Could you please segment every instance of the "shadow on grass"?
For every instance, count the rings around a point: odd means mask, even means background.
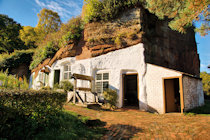
[[[210,100],[205,100],[205,105],[200,107],[195,108],[185,113],[185,115],[194,115],[198,114],[203,115],[210,115]]]
[[[135,136],[135,134],[143,132],[144,131],[140,128],[129,125],[115,124],[113,125],[111,125],[108,129],[107,127],[108,131],[104,137],[101,139],[116,139],[114,140],[123,139],[129,139]]]
[[[99,139],[104,135],[105,131],[104,127],[105,123],[98,120],[96,124],[89,126],[90,122],[90,120],[86,117],[84,117],[68,111],[60,111],[53,115],[51,115],[45,116],[44,121],[38,122],[41,120],[37,120],[33,118],[29,118],[28,116],[18,115],[16,114],[15,118],[12,117],[8,119],[5,123],[0,125],[0,139],[4,138],[9,139],[34,139],[38,140],[47,139],[54,140],[81,139]]]
[[[37,138],[40,139],[58,139],[62,140],[73,139],[98,139],[103,136],[104,132],[105,134],[105,129],[102,127],[106,124],[98,119],[96,124],[94,120],[90,120],[86,117],[78,115],[75,113],[70,112],[68,111],[64,111],[66,112],[62,112],[61,116],[58,116],[51,125],[45,132],[39,134]],[[90,125],[91,123],[89,122],[94,122],[94,124]]]

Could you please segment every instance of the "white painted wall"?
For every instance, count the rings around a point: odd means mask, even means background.
[[[147,64],[147,68],[145,76],[146,84],[147,101],[148,105],[148,110],[155,111],[156,111],[162,114],[163,112],[164,114],[164,108],[163,83],[163,78],[172,77],[181,76],[181,73],[180,73],[176,71],[165,68],[150,64]]]
[[[54,63],[51,68],[51,72],[49,76],[50,85],[51,87],[53,86],[54,78],[54,70],[59,69],[61,70],[60,80],[62,81],[63,79],[63,65],[67,63],[71,64],[72,73],[84,74],[87,75],[96,77],[95,76],[96,72],[99,70],[105,70],[109,72],[110,81],[109,79],[110,88],[117,90],[119,97],[119,102],[118,107],[122,107],[122,74],[129,72],[134,72],[139,74],[139,80],[140,96],[139,98],[143,104],[146,100],[144,95],[147,94],[143,90],[145,85],[143,85],[141,81],[145,79],[144,78],[142,74],[139,73],[145,73],[145,65],[146,67],[144,60],[144,51],[143,44],[140,43],[140,44],[127,48],[111,52],[107,54],[92,58],[83,60],[75,60],[75,57],[70,57],[59,60]],[[90,85],[85,81],[79,81],[77,86],[87,87]],[[143,109],[143,106],[140,107]]]
[[[139,89],[139,98],[140,110],[145,110],[156,111],[160,113],[164,113],[163,84],[163,78],[180,76],[183,75],[179,72],[165,68],[150,64],[146,64],[144,58],[144,48],[142,43],[134,46],[119,50],[108,53],[97,57],[82,60],[78,60],[74,57],[70,57],[62,59],[57,61],[51,66],[50,70],[49,79],[49,83],[50,87],[53,87],[54,79],[54,70],[60,70],[60,81],[64,80],[63,79],[64,65],[69,63],[71,66],[72,74],[74,73],[87,75],[95,77],[97,71],[104,71],[109,72],[109,82],[110,88],[117,90],[119,96],[118,107],[123,107],[123,98],[122,75],[128,73],[138,73]],[[89,81],[78,81],[77,86],[80,87],[89,87]],[[38,90],[39,86],[38,83],[39,75],[33,80],[33,88]],[[184,92],[191,94],[191,92],[185,91],[191,86],[187,84],[186,80],[184,78],[184,85],[186,87]],[[202,92],[201,89],[200,83],[197,84],[199,88],[196,89],[195,94]],[[200,98],[199,103],[202,104],[203,102],[202,98]],[[82,99],[85,96],[81,94]],[[94,98],[90,97],[89,101]],[[186,101],[188,99],[185,97]]]

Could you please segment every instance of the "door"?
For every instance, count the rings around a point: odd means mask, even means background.
[[[166,112],[180,112],[181,108],[180,110],[180,100],[179,85],[179,79],[177,78],[173,78],[175,79],[166,79],[164,80],[165,92],[165,98]]]
[[[54,84],[59,84],[60,80],[60,70],[55,70],[54,77]]]
[[[138,78],[137,74],[132,74],[134,75],[123,75],[124,79],[124,106],[134,106],[138,107],[139,106],[138,95],[138,82],[137,78]]]

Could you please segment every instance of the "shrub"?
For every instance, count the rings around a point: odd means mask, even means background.
[[[43,90],[52,90],[50,86],[44,86],[40,89]]]
[[[114,109],[115,108],[116,108],[117,101],[118,99],[118,95],[116,90],[108,89],[105,91],[104,91],[103,95],[104,93],[104,97],[106,104],[108,104],[110,108]]]
[[[73,91],[74,86],[70,81],[64,80],[63,82],[62,80],[60,84],[57,84],[59,83],[54,84],[53,88],[56,89],[62,89],[66,92],[71,91]]]
[[[139,5],[142,0],[85,0],[85,6],[83,10],[83,18],[85,22],[89,22],[101,20],[103,21],[107,21],[111,20],[115,18],[123,11],[129,8],[132,8]]]
[[[120,37],[116,37],[115,41],[114,41],[117,46],[122,46],[122,41]]]
[[[14,75],[8,75],[8,70],[4,71],[6,72],[1,71],[0,74],[0,89],[28,89],[29,87],[28,81],[27,80],[25,76],[23,79],[21,78],[19,78]]]
[[[83,8],[84,15],[83,19],[85,22],[86,23],[93,21],[97,21],[102,15],[101,16],[101,12],[103,8],[102,4],[100,0],[86,0],[85,3],[86,5],[84,10]]]
[[[33,56],[33,60],[30,65],[30,69],[32,70],[33,69],[46,59],[48,58],[52,58],[58,50],[59,48],[59,47],[54,45],[54,42],[48,42],[48,44],[47,45],[42,47],[41,45],[39,48],[37,48]]]
[[[73,85],[71,82],[64,80],[66,81],[61,81],[60,89],[61,88],[62,90],[63,88],[65,92],[69,91],[73,91],[74,86]]]
[[[200,76],[202,79],[203,86],[203,90],[206,97],[207,96],[208,98],[208,95],[210,99],[210,74],[209,74],[206,72],[201,72]]]
[[[34,135],[40,131],[44,130],[44,128],[50,127],[49,125],[51,121],[53,121],[51,118],[57,114],[62,107],[66,100],[66,95],[67,94],[50,91],[22,91],[18,90],[18,91],[14,90],[12,91],[4,90],[0,90],[0,111],[1,109],[0,116],[1,116],[0,123],[0,138],[13,139],[29,139],[33,138],[33,134]]]
[[[60,44],[59,42],[60,47],[63,47],[69,44],[76,43],[77,43],[82,35],[81,32],[82,34],[83,28],[83,23],[81,19],[81,17],[76,17],[78,18],[72,18],[71,21],[70,19],[68,23],[63,25],[61,28],[61,32],[63,32],[63,34],[60,40]]]

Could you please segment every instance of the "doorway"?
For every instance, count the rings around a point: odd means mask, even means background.
[[[138,75],[136,74],[132,74],[126,75],[127,74],[123,75],[124,92],[124,99],[123,97],[124,101],[123,99],[124,104],[123,102],[124,107],[139,107],[138,94]]]
[[[60,70],[55,70],[54,77],[54,84],[59,84],[60,80]]]
[[[174,78],[172,79],[164,79],[165,95],[165,107],[166,113],[173,112],[181,112],[180,97],[180,91],[179,82],[179,78]]]

